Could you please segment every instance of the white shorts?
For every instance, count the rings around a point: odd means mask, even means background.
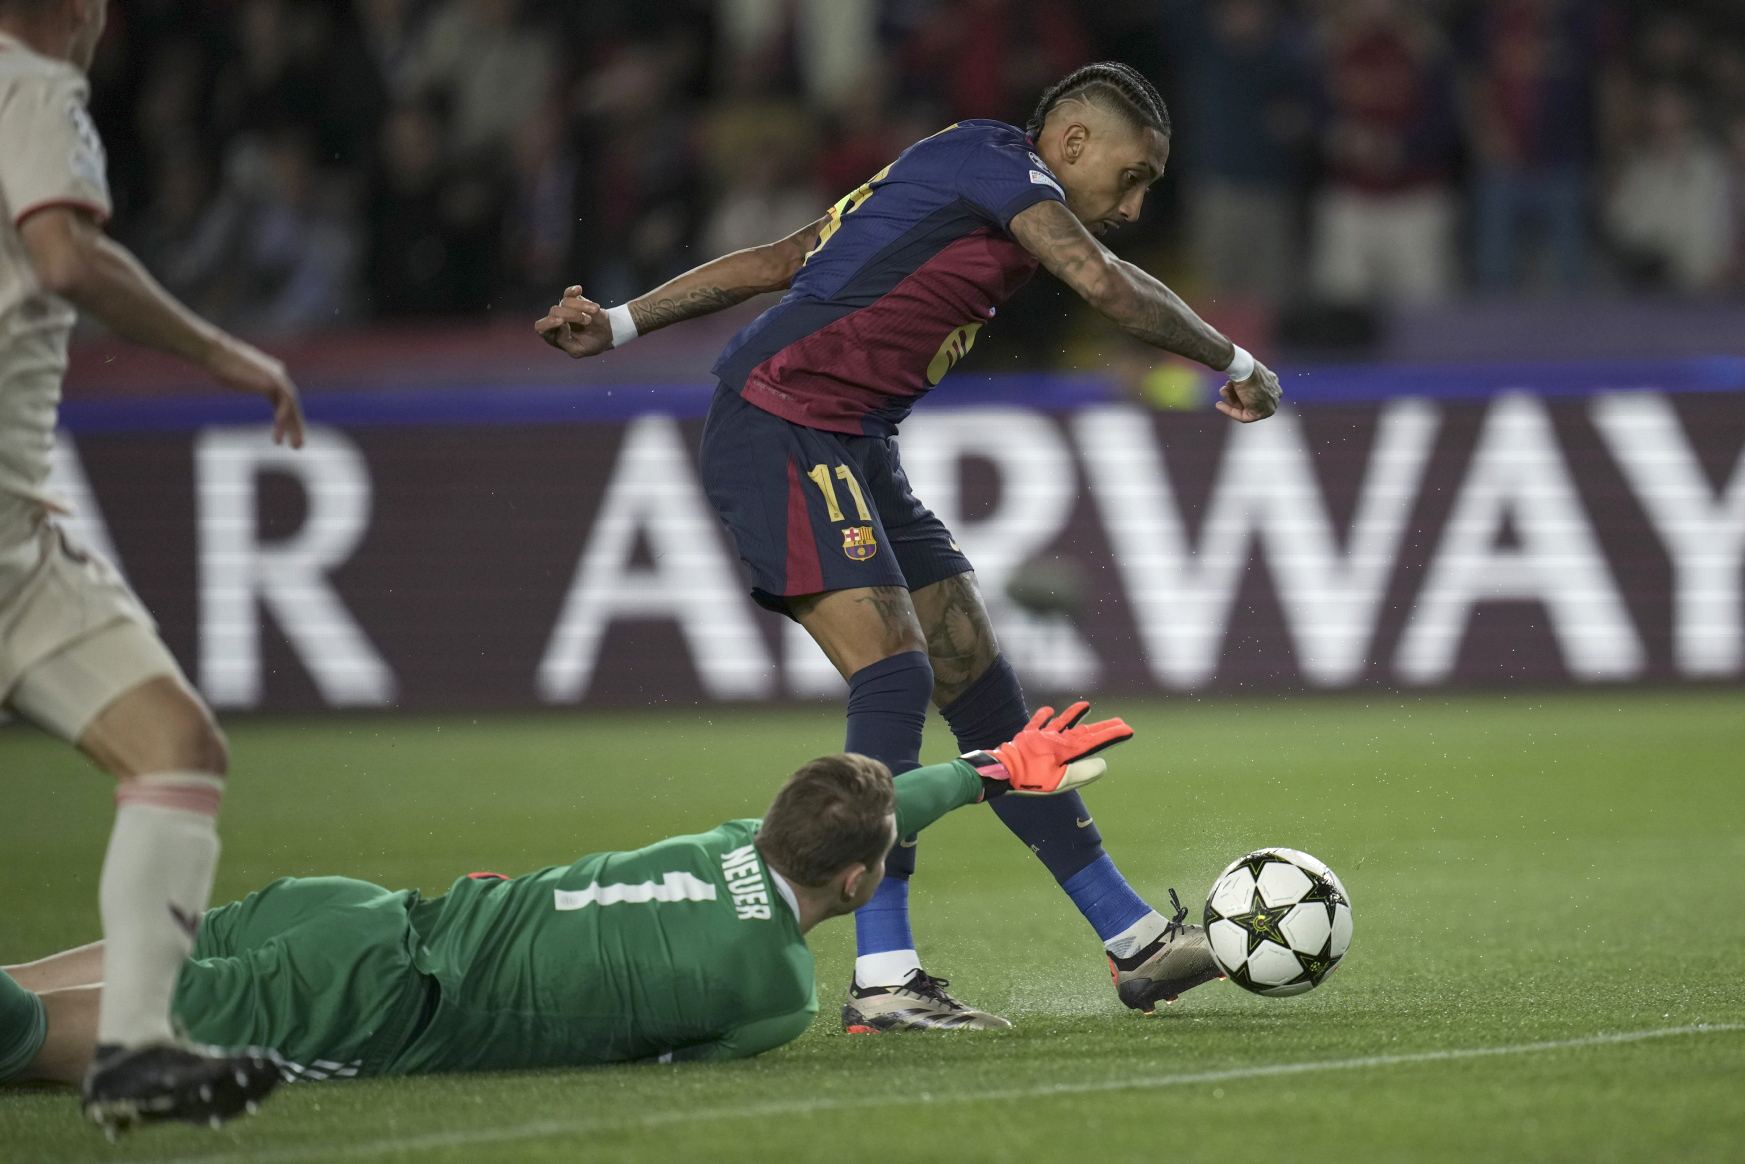
[[[157,634],[154,621],[114,567],[44,517],[26,539],[6,539],[0,546],[0,703],[68,742],[76,742],[99,713],[119,696],[148,679],[165,675],[187,684],[177,663]]]
[[[1452,194],[1439,188],[1384,195],[1333,187],[1320,194],[1314,212],[1315,228],[1311,272],[1316,291],[1336,303],[1430,303],[1445,298],[1454,285],[1454,237],[1459,208]]]

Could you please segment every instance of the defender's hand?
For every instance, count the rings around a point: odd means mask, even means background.
[[[1106,761],[1094,757],[1097,752],[1132,738],[1133,730],[1118,718],[1087,725],[1078,724],[1089,709],[1088,702],[1080,701],[1052,720],[1053,708],[1041,707],[1021,734],[990,752],[969,753],[965,757],[985,779],[1006,780],[1011,792],[1023,795],[1055,794],[1078,788],[1099,778],[1106,770]]]
[[[234,337],[224,337],[206,362],[207,371],[220,383],[231,389],[264,397],[273,408],[273,439],[275,444],[289,442],[292,448],[301,448],[304,442],[304,420],[297,388],[288,376],[283,362]]]
[[[549,344],[567,353],[573,358],[582,358],[599,354],[612,348],[612,331],[604,311],[598,304],[584,297],[582,287],[577,285],[567,288],[560,303],[552,307],[547,315],[535,323],[536,332]]]
[[[1253,373],[1241,383],[1227,382],[1220,390],[1220,399],[1216,405],[1218,410],[1239,422],[1248,423],[1272,416],[1278,409],[1283,394],[1275,374],[1257,362]]]

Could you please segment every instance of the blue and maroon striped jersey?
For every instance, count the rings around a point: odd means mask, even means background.
[[[786,296],[736,335],[713,366],[714,374],[751,404],[799,425],[856,435],[889,435],[914,405],[970,347],[979,329],[1034,272],[1038,261],[1005,232],[1012,216],[1046,198],[1064,202],[1063,191],[1022,130],[998,121],[970,119],[914,144],[868,182],[832,207],[818,243],[796,275]]]

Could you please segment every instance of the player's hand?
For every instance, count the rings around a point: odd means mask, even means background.
[[[1239,382],[1228,382],[1221,388],[1216,408],[1228,416],[1240,422],[1248,423],[1272,416],[1278,409],[1283,394],[1276,374],[1257,362],[1254,371],[1246,380]]]
[[[275,444],[287,442],[294,448],[302,448],[305,423],[297,388],[288,376],[284,364],[276,358],[241,340],[227,336],[217,345],[206,364],[209,374],[221,384],[234,390],[263,396],[273,408],[273,439]]]
[[[1006,779],[1010,791],[1021,795],[1046,795],[1069,791],[1094,781],[1106,771],[1106,762],[1094,754],[1133,737],[1133,730],[1118,718],[1081,726],[1079,722],[1089,710],[1089,702],[1079,701],[1054,718],[1053,708],[1041,707],[1024,730],[1012,740],[989,752],[972,753],[966,757],[986,779]]]
[[[582,358],[599,354],[612,348],[612,331],[604,311],[598,304],[584,297],[582,287],[577,285],[567,288],[560,303],[552,307],[547,315],[535,323],[536,332],[549,344],[567,353],[573,358]]]

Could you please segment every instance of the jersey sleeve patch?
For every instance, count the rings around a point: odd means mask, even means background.
[[[68,150],[68,168],[75,178],[91,186],[106,189],[106,154],[97,130],[84,105],[74,97],[67,102],[67,114],[73,126],[75,140]]]
[[[1064,199],[1064,192],[1055,180],[1048,175],[1040,171],[1032,169],[1029,173],[1030,180],[1032,184],[1047,186],[1060,194]]]
[[[85,108],[83,81],[58,74],[23,78],[13,87],[17,90],[0,110],[0,198],[14,224],[49,206],[64,205],[86,207],[100,220],[109,217],[110,199],[105,176],[106,163],[101,139]]]

